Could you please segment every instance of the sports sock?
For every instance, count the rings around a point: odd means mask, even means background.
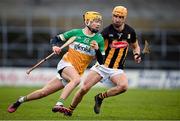
[[[27,99],[27,97],[25,96],[23,96],[19,98],[18,101],[18,102],[22,103],[26,101]]]
[[[76,107],[75,107],[71,105],[70,104],[69,108],[72,112]]]
[[[64,103],[64,99],[60,98],[56,104],[57,105],[63,105]]]
[[[108,97],[107,92],[103,92],[105,93],[100,93],[99,96],[99,98],[103,99]]]

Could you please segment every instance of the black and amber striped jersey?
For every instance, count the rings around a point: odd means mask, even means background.
[[[125,24],[124,29],[120,32],[115,29],[112,24],[103,29],[103,31],[101,33],[104,38],[105,42],[105,54],[104,65],[109,68],[119,69],[123,69],[124,67],[126,56],[128,51],[128,47],[124,48],[112,48],[112,46],[111,46],[113,42],[121,41],[125,41],[129,43],[135,43],[136,41],[136,35],[135,30],[131,27],[129,25]]]

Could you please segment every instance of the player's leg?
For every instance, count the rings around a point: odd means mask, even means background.
[[[75,87],[78,86],[81,80],[81,77],[77,71],[74,67],[66,67],[62,72],[62,76],[65,80],[69,80],[69,82],[64,88],[61,94],[60,98],[65,99],[67,98]]]
[[[95,97],[95,103],[94,110],[96,114],[99,114],[100,113],[100,109],[103,99],[106,98],[120,94],[126,91],[128,87],[128,81],[126,76],[125,73],[120,73],[122,74],[117,74],[111,77],[110,79],[116,86],[113,87],[106,91],[107,92],[97,94]]]
[[[26,96],[23,96],[18,99],[15,103],[11,104],[8,108],[8,112],[11,113],[15,112],[20,105],[21,104],[24,102],[25,102],[38,99],[42,98],[59,90],[63,88],[64,86],[60,80],[56,77],[52,79],[51,79],[44,87],[35,91],[34,91]]]
[[[73,112],[73,111],[81,101],[84,95],[89,91],[91,87],[101,80],[102,77],[97,73],[98,72],[92,71],[90,70],[81,87],[76,93],[70,105],[68,110],[63,113],[66,115],[71,116]]]
[[[38,99],[42,98],[49,95],[50,94],[51,94],[63,88],[64,88],[64,86],[60,80],[56,77],[54,78],[49,82],[41,89],[35,91],[31,93],[26,96],[27,97],[26,100],[27,101]]]
[[[123,74],[118,74],[111,77],[111,81],[117,86],[110,88],[107,92],[107,97],[109,97],[113,96],[118,95],[125,92],[128,88],[128,81],[127,77],[125,73],[121,73]]]
[[[78,86],[78,85],[80,82],[80,76],[76,70],[73,66],[69,66],[65,67],[62,71],[61,76],[62,77],[64,78],[62,79],[69,80],[69,82],[64,88],[56,104],[52,109],[53,112],[58,112],[56,111],[61,112],[63,113],[64,111],[65,110],[61,107],[63,107],[64,100],[68,99],[67,98],[76,86]]]
[[[105,97],[107,94],[108,93],[103,93],[103,94],[102,96],[100,92],[99,94],[97,94],[94,98],[95,103],[94,106],[94,112],[97,114],[101,113],[100,112],[101,105],[103,100],[104,99],[100,97],[103,96]],[[111,79],[107,78],[106,79],[102,79],[101,82],[101,83],[105,84],[111,81],[109,80]],[[111,83],[112,83],[113,82],[111,82]],[[108,87],[109,87],[109,86],[108,85]]]

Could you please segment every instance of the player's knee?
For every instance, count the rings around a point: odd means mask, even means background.
[[[81,91],[84,95],[85,94],[89,91],[90,88],[87,86],[82,86]]]
[[[75,86],[79,85],[80,83],[80,79],[74,79],[73,82]]]
[[[128,88],[128,84],[120,84],[122,85],[118,85],[117,88],[117,92],[120,93],[126,92]]]

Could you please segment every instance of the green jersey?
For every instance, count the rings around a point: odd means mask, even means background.
[[[89,36],[84,33],[84,29],[75,29],[71,30],[59,35],[60,36],[62,40],[67,40],[72,37],[76,37],[75,41],[69,45],[69,49],[68,51],[63,57],[64,60],[71,63],[81,75],[90,63],[95,55],[95,50],[91,48],[90,44],[92,41],[96,41],[98,44],[99,48],[102,53],[104,53],[104,40],[101,34],[97,33],[92,36]]]

